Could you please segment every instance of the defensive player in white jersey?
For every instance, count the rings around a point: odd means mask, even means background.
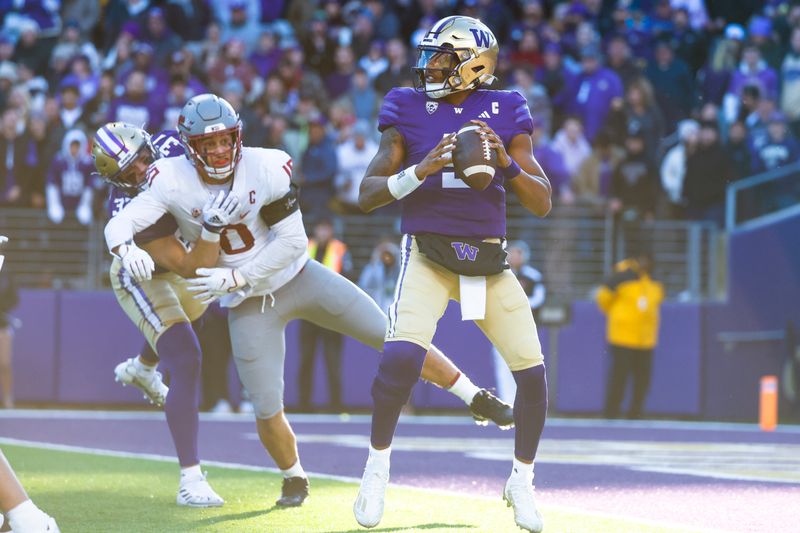
[[[59,529],[54,519],[40,509],[36,505],[29,497],[1,450],[0,451],[0,526],[4,525],[4,515],[8,517],[9,523],[13,531],[20,533],[59,533]],[[4,246],[8,241],[7,237],[0,235],[0,271],[2,268],[5,257],[3,250]]]
[[[388,319],[369,296],[343,277],[307,257],[307,239],[291,179],[292,161],[284,151],[241,146],[241,120],[227,101],[207,93],[190,99],[181,112],[178,127],[188,158],[159,159],[148,170],[149,189],[136,197],[124,211],[108,223],[105,233],[108,246],[112,251],[168,212],[175,217],[183,237],[193,243],[202,233],[201,208],[210,195],[227,190],[243,205],[240,218],[221,231],[219,268],[197,269],[199,278],[191,280],[200,297],[208,302],[221,297],[222,306],[230,307],[229,322],[235,364],[254,406],[258,432],[263,445],[285,475],[279,506],[301,505],[308,494],[308,480],[298,458],[296,439],[283,411],[285,328],[290,319],[303,319],[350,336],[377,349],[381,349]],[[422,369],[422,378],[442,386],[466,401],[477,421],[491,420],[503,427],[511,427],[513,415],[509,406],[475,385],[439,351],[432,347]]]
[[[224,500],[212,490],[201,469],[198,450],[199,404],[201,349],[192,325],[204,313],[206,306],[192,297],[184,277],[194,277],[196,268],[216,261],[219,254],[219,233],[239,211],[237,199],[220,194],[203,206],[202,216],[206,227],[190,253],[176,237],[177,225],[172,215],[166,215],[136,234],[133,239],[118,248],[118,257],[111,263],[110,276],[115,296],[126,314],[147,339],[149,350],[116,366],[115,373],[117,381],[137,386],[158,405],[162,403],[181,469],[179,488],[176,500],[179,505],[195,507],[223,506]],[[161,132],[153,143],[149,134],[140,127],[115,121],[98,129],[93,140],[92,154],[99,174],[113,186],[109,201],[109,213],[112,218],[123,212],[127,204],[146,187],[145,175],[150,164],[159,157],[182,156],[183,150],[174,132]],[[171,374],[171,390],[167,391],[155,366],[159,361]],[[146,272],[148,276],[154,258],[157,267],[152,279],[138,280]]]

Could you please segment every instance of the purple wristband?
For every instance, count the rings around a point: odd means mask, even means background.
[[[517,177],[522,171],[520,166],[511,158],[511,163],[506,167],[500,169],[501,172],[506,181],[509,181]]]

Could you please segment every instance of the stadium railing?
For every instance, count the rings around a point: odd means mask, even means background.
[[[795,211],[799,209],[800,201],[800,162],[792,164],[740,180],[728,185],[726,192],[726,230],[730,232],[740,226],[763,223],[776,216],[782,216],[790,211]]]
[[[509,206],[508,239],[523,239],[531,249],[531,264],[544,273],[549,301],[564,303],[589,298],[596,287],[612,271],[614,263],[626,257],[631,248],[646,240],[656,259],[655,277],[664,283],[669,296],[684,301],[695,301],[716,296],[718,284],[719,233],[712,224],[681,221],[654,221],[635,225],[617,224],[609,217],[590,206],[561,206],[544,220],[523,213],[515,206]],[[87,289],[107,288],[109,284],[107,272],[112,259],[105,249],[102,220],[87,227],[81,226],[74,218],[68,217],[59,225],[52,224],[42,211],[27,209],[3,209],[0,213],[0,229],[11,238],[7,258],[9,271],[20,286]],[[382,236],[399,237],[399,222],[396,216],[374,214],[340,216],[337,231],[350,248],[357,275],[369,261],[373,249]]]

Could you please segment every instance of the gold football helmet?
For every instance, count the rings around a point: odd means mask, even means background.
[[[107,181],[114,185],[130,192],[143,190],[146,186],[145,176],[147,167],[157,158],[157,153],[152,144],[150,134],[141,128],[124,122],[112,122],[98,129],[93,139],[92,152],[95,166],[99,174]]]
[[[415,69],[415,88],[433,98],[438,99],[453,93],[475,88],[483,84],[490,85],[495,79],[494,74],[499,49],[496,38],[488,27],[477,19],[465,16],[450,16],[437,21],[417,47],[418,59]]]

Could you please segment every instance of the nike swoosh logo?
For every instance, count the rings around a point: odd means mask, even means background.
[[[249,209],[248,211],[241,214],[240,215],[240,220],[244,219],[250,212]]]

